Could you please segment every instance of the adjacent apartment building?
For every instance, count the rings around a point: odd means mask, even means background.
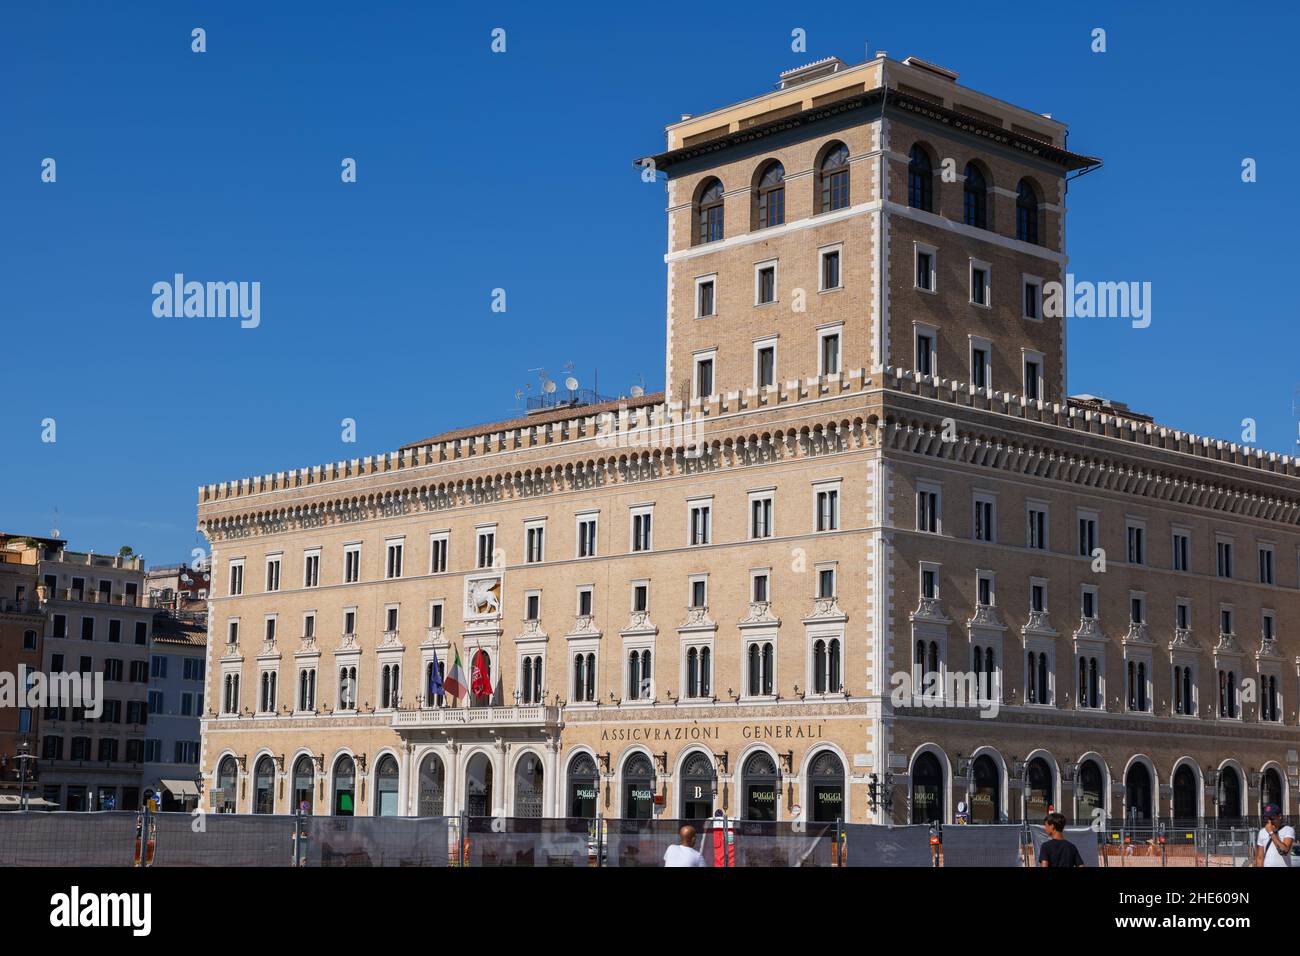
[[[0,707],[0,809],[21,807],[25,793],[28,806],[34,806],[39,798],[39,763],[37,759],[40,711],[17,697],[17,690],[27,684],[27,675],[41,669],[41,648],[44,629],[44,616],[38,592],[37,553],[34,539],[31,547],[13,542],[0,538],[0,675],[11,682],[15,697]]]
[[[201,764],[207,806],[236,811],[704,818],[717,809],[756,820],[949,821],[964,800],[978,823],[1040,817],[1050,805],[1077,817],[1241,820],[1270,800],[1297,812],[1300,582],[1300,471],[1294,458],[1166,428],[1116,401],[1066,394],[1065,320],[1049,304],[1065,274],[1066,183],[1101,162],[1067,148],[1065,124],[962,86],[947,68],[883,56],[851,67],[832,57],[782,75],[776,90],[669,125],[665,151],[636,161],[667,180],[665,392],[620,402],[562,408],[419,440],[387,454],[201,486],[197,519],[213,550]],[[454,701],[445,691],[459,660],[465,687]]]

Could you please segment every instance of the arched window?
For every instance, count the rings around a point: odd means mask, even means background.
[[[218,812],[231,813],[235,812],[237,794],[236,789],[238,766],[236,759],[232,756],[227,756],[220,762],[218,770],[217,788],[220,792]]]
[[[928,751],[919,755],[914,762],[911,774],[912,797],[911,802],[911,823],[916,824],[942,823],[944,811],[943,780],[943,770],[937,757]]]
[[[819,168],[819,211],[823,213],[849,207],[850,201],[849,150],[843,143],[836,143],[826,151]]]
[[[1172,802],[1173,822],[1175,827],[1196,825],[1198,816],[1196,776],[1190,766],[1184,762],[1175,772],[1173,780]]]
[[[785,176],[783,164],[773,161],[764,167],[758,179],[755,194],[755,228],[760,229],[783,224],[785,220],[784,214]]]
[[[1051,767],[1043,757],[1036,757],[1029,762],[1027,769],[1027,778],[1028,790],[1026,798],[1026,811],[1027,819],[1032,822],[1041,821],[1054,805],[1054,777]]]
[[[746,820],[763,821],[775,821],[778,795],[778,780],[776,766],[767,753],[760,751],[751,755],[745,762],[742,773],[742,818]]]
[[[1137,666],[1137,710],[1140,712],[1146,712],[1148,708],[1147,687],[1147,676],[1145,662],[1139,662]]]
[[[543,816],[544,783],[542,760],[533,753],[524,753],[516,763],[515,776],[514,817],[539,818]]]
[[[1243,819],[1242,804],[1242,793],[1241,778],[1235,769],[1230,766],[1224,766],[1219,773],[1218,819],[1221,823],[1232,825],[1239,824]]]
[[[702,820],[711,818],[713,811],[714,792],[716,785],[716,776],[712,758],[703,752],[693,751],[686,758],[682,766],[681,779],[682,820]]]
[[[1135,760],[1127,772],[1125,784],[1126,792],[1126,818],[1130,821],[1149,821],[1152,816],[1152,789],[1150,772],[1145,764]]]
[[[1002,823],[1002,807],[1001,802],[1002,792],[1000,775],[998,764],[987,754],[983,754],[974,761],[971,772],[973,776],[970,813],[973,823]]]
[[[1033,652],[1029,652],[1027,656],[1026,675],[1026,699],[1028,703],[1039,703],[1038,698],[1038,687],[1036,667],[1036,661],[1037,655]]]
[[[1081,821],[1090,821],[1095,810],[1104,810],[1106,805],[1104,790],[1104,775],[1100,766],[1093,760],[1088,760],[1080,764],[1077,777],[1076,798],[1077,805],[1076,818]]]
[[[567,810],[570,817],[592,819],[598,814],[599,776],[595,762],[589,753],[579,752],[570,760],[568,768],[568,791]]]
[[[574,700],[580,702],[593,702],[595,698],[595,653],[576,653],[574,659]]]
[[[491,762],[486,754],[480,752],[473,755],[466,765],[465,802],[467,815],[474,817],[487,817],[493,812],[493,771]]]
[[[704,183],[696,203],[697,211],[697,245],[717,241],[724,239],[724,223],[723,186],[719,179],[711,178]]]
[[[773,692],[773,678],[774,650],[771,642],[751,643],[748,650],[747,688],[749,696],[770,696]]]
[[[1273,768],[1268,768],[1263,773],[1261,780],[1261,805],[1273,804],[1279,807],[1284,807],[1282,781],[1279,771]]]
[[[655,788],[655,773],[650,758],[643,753],[638,752],[630,756],[624,765],[623,774],[623,817],[630,819],[651,819],[653,815]]]
[[[357,701],[356,666],[342,666],[339,671],[339,702],[338,706],[340,710],[356,710]]]
[[[690,647],[687,652],[686,667],[687,698],[706,698],[711,696],[711,650],[707,647]]]
[[[1040,653],[1038,660],[1038,671],[1039,703],[1049,705],[1053,703],[1052,698],[1051,689],[1048,677],[1048,662],[1046,653]]]
[[[908,203],[910,207],[933,212],[933,173],[930,158],[926,150],[919,144],[915,144],[910,151],[908,171]]]
[[[253,812],[260,814],[270,814],[274,812],[274,760],[268,755],[263,755],[257,762],[255,770],[255,779]]]
[[[332,814],[336,816],[352,816],[355,812],[355,766],[351,757],[345,754],[340,756],[335,762],[333,774],[333,789]]]
[[[398,816],[399,770],[396,759],[390,754],[383,754],[376,767],[373,813],[377,816]]]
[[[984,176],[976,164],[968,163],[965,169],[965,178],[963,190],[963,204],[964,222],[968,225],[987,230],[987,205],[988,187]]]
[[[651,653],[649,649],[629,651],[628,664],[628,699],[633,700],[647,700],[651,699],[652,666]]]
[[[381,670],[381,709],[394,709],[398,707],[400,695],[400,664],[385,664]]]
[[[522,669],[522,701],[527,704],[538,704],[542,702],[543,684],[543,658],[539,655],[528,655],[523,658]]]
[[[423,817],[443,816],[445,812],[444,799],[445,773],[443,762],[436,753],[428,753],[420,764],[418,801],[419,815]]]
[[[264,713],[274,712],[276,705],[276,671],[263,671],[261,675],[261,684],[260,711]]]
[[[1022,179],[1018,185],[1016,207],[1016,239],[1035,244],[1039,244],[1039,198],[1035,187],[1026,179]]]
[[[311,813],[314,805],[314,771],[311,757],[304,754],[296,760],[293,769],[293,804],[291,808],[294,812]]]
[[[844,767],[838,756],[830,751],[823,751],[813,760],[808,772],[809,793],[812,804],[812,818],[814,822],[833,822],[844,817]]]

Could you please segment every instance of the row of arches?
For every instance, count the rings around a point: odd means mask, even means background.
[[[850,155],[847,145],[834,139],[821,147],[814,163],[813,192],[813,209],[819,214],[846,208],[851,204]],[[750,231],[756,231],[785,223],[786,174],[784,166],[779,160],[770,159],[758,165],[750,182]],[[694,245],[700,245],[726,239],[726,222],[724,209],[725,187],[719,178],[712,176],[704,179],[697,185],[692,204]]]
[[[990,230],[990,199],[995,193],[992,175],[988,165],[973,159],[964,167],[962,183],[963,195],[962,214],[964,224],[981,229]],[[934,213],[935,169],[939,164],[935,151],[928,144],[917,142],[911,148],[908,155],[907,201],[910,207]],[[1014,229],[1015,239],[1040,245],[1043,192],[1029,177],[1022,177],[1017,184]]]
[[[1180,758],[1169,775],[1167,804],[1161,806],[1161,789],[1154,763],[1142,754],[1132,757],[1113,781],[1108,763],[1097,753],[1085,754],[1072,768],[1072,792],[1055,759],[1044,750],[1031,754],[1021,767],[1009,767],[998,751],[983,747],[956,768],[938,746],[926,745],[915,753],[910,764],[907,807],[907,822],[922,824],[957,822],[957,803],[965,804],[970,824],[1039,821],[1053,809],[1084,823],[1098,816],[1141,824],[1164,818],[1180,826],[1211,818],[1225,824],[1242,824],[1268,802],[1287,807],[1286,779],[1278,764],[1266,765],[1250,782],[1239,764],[1230,760],[1204,770],[1190,757]],[[1012,797],[1013,776],[1023,782],[1018,796]],[[1254,806],[1249,799],[1250,788],[1259,789]],[[965,791],[956,777],[966,775]]]
[[[409,815],[441,816],[463,811],[474,817],[492,816],[508,804],[514,817],[547,817],[546,769],[542,755],[525,749],[510,766],[510,801],[506,801],[489,754],[481,750],[470,755],[463,767],[460,801],[448,789],[449,772],[442,754],[431,750],[419,757]],[[791,793],[789,776],[779,773],[775,754],[758,747],[743,757],[734,784],[737,799],[720,801],[721,789],[712,753],[701,749],[689,750],[679,761],[673,782],[677,797],[669,814],[688,819],[708,819],[725,801],[727,814],[758,822],[790,817],[792,808],[778,809]],[[618,805],[609,800],[610,782],[601,776],[594,754],[582,749],[572,754],[562,766],[559,813],[571,817],[617,816],[628,819],[650,819],[665,787],[651,755],[641,749],[628,752],[616,768]],[[277,763],[271,754],[262,754],[254,761],[247,811],[256,814],[301,812],[320,815],[351,816],[360,812],[357,759],[350,753],[339,753],[330,765],[327,786],[320,788],[315,758],[303,752],[292,761],[287,773],[287,801],[277,800]],[[806,764],[805,817],[814,821],[832,822],[845,816],[847,801],[845,765],[838,752],[825,748],[810,754]],[[401,814],[402,773],[395,755],[384,752],[373,767],[370,815],[385,816]],[[229,753],[217,765],[218,812],[238,811],[239,762]]]

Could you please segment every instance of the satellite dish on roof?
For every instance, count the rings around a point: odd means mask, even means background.
[[[644,390],[640,385],[635,385],[630,388],[630,393],[632,397],[640,397],[644,395]]]
[[[556,386],[553,380],[546,379],[542,386],[544,393],[550,394],[554,393]]]
[[[566,377],[565,384],[566,388],[570,391],[576,391],[579,386],[578,380],[572,376]]]

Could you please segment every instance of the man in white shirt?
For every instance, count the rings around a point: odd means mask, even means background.
[[[705,863],[701,853],[694,848],[696,833],[694,828],[688,825],[680,827],[679,834],[679,843],[668,847],[664,856],[664,867],[704,867]]]
[[[1258,835],[1255,865],[1266,867],[1291,867],[1291,852],[1295,839],[1295,830],[1290,826],[1283,826],[1280,808],[1274,804],[1266,804],[1263,809],[1263,815],[1265,822]]]

